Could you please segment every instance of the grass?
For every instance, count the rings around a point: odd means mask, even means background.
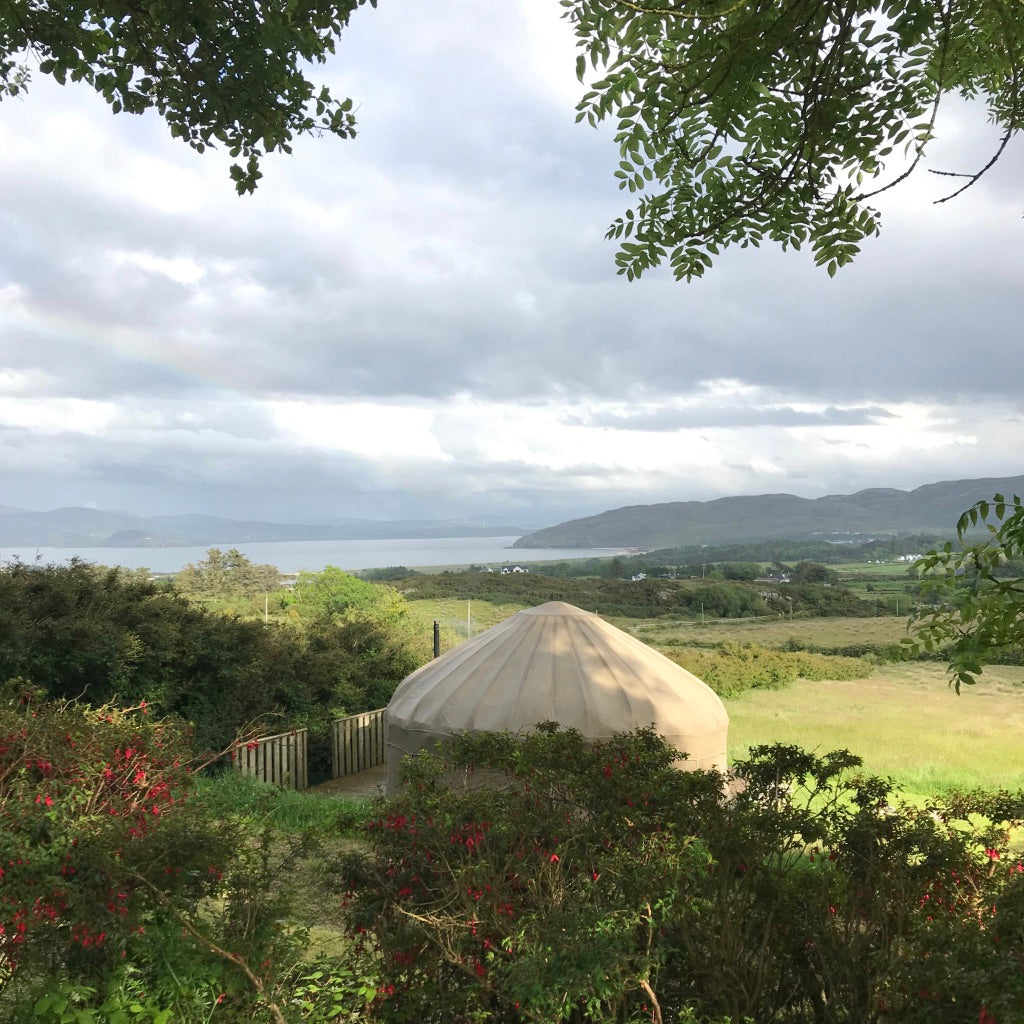
[[[883,666],[870,678],[841,682],[800,682],[780,691],[752,691],[726,701],[730,717],[730,760],[744,757],[752,745],[781,742],[819,751],[845,748],[863,758],[867,771],[892,778],[909,793],[931,795],[957,788],[1024,788],[1024,759],[1021,755],[1021,736],[1024,732],[1024,669],[990,666],[976,687],[964,689],[959,697],[947,685],[944,666],[933,662]]]
[[[935,661],[880,666],[869,678],[848,681],[798,682],[778,691],[754,690],[726,701],[730,716],[730,761],[745,756],[751,745],[778,742],[792,743],[816,751],[846,748],[863,758],[867,771],[892,778],[909,794],[929,797],[954,788],[1024,788],[1024,758],[1020,754],[1024,721],[1024,669],[993,666],[985,671],[978,686],[965,689],[959,698],[948,686],[944,664]],[[709,621],[612,619],[615,624],[655,647],[726,641],[753,643],[776,648],[792,638],[804,644],[833,647],[861,644],[896,644],[907,635],[907,620],[901,616],[865,618],[759,619]],[[413,603],[419,613],[436,618],[464,638],[466,601],[438,599]],[[518,612],[520,606],[473,602],[473,633]]]
[[[735,620],[710,620],[704,623],[685,620],[616,620],[616,624],[653,646],[730,641],[755,643],[767,647],[778,647],[792,637],[803,643],[829,647],[844,646],[863,643],[894,644],[907,635],[907,621],[905,617],[882,616],[866,618],[861,617],[789,618],[766,618]]]
[[[282,789],[232,772],[227,772],[216,776],[197,780],[201,798],[212,804],[221,815],[238,815],[251,816],[265,820],[284,835],[310,831],[341,836],[358,834],[366,815],[366,802],[360,799],[329,796],[314,789],[303,792]]]
[[[467,611],[470,618],[470,631],[473,636],[499,623],[528,605],[513,602],[497,604],[482,600],[471,601],[449,598],[431,598],[409,602],[410,613],[428,625],[435,619],[463,641],[467,638]]]

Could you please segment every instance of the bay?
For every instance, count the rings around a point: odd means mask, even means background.
[[[329,564],[350,572],[398,565],[411,568],[464,567],[474,564],[492,567],[536,562],[611,556],[627,552],[619,548],[511,549],[516,536],[494,537],[229,543],[218,545],[222,550],[236,548],[255,563],[276,565],[282,572],[319,571]],[[184,565],[204,560],[208,546],[154,548],[134,547],[65,548],[61,547],[0,547],[0,562],[21,561],[30,564],[62,564],[75,557],[91,563],[135,569],[145,568],[158,573],[177,573]]]

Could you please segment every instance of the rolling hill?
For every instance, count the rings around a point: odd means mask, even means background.
[[[785,494],[726,497],[703,502],[693,501],[630,506],[563,523],[522,536],[513,546],[520,548],[583,547],[624,547],[648,550],[785,537],[792,538],[828,535],[925,533],[952,534],[960,514],[974,502],[999,492],[1008,495],[1024,492],[1024,476],[939,482],[909,490],[868,488],[850,495],[832,495],[811,499]]]

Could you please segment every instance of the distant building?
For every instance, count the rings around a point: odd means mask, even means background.
[[[500,571],[502,574],[515,573],[528,573],[529,570],[519,565],[507,565],[502,567]]]

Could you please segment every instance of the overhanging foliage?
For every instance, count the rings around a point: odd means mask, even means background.
[[[620,241],[617,268],[631,280],[667,260],[677,279],[700,277],[724,247],[774,241],[786,248],[810,244],[815,260],[831,274],[854,258],[863,239],[878,232],[879,215],[871,200],[915,171],[933,138],[941,100],[951,94],[980,99],[1003,135],[989,165],[951,172],[958,180],[950,198],[980,178],[1024,122],[1024,8],[1015,0],[784,0],[778,3],[720,0],[699,4],[669,0],[560,0],[583,48],[576,67],[582,82],[589,66],[604,73],[579,104],[578,120],[615,122],[621,162],[616,174],[621,188],[637,196],[635,205],[613,223],[607,235]]]

